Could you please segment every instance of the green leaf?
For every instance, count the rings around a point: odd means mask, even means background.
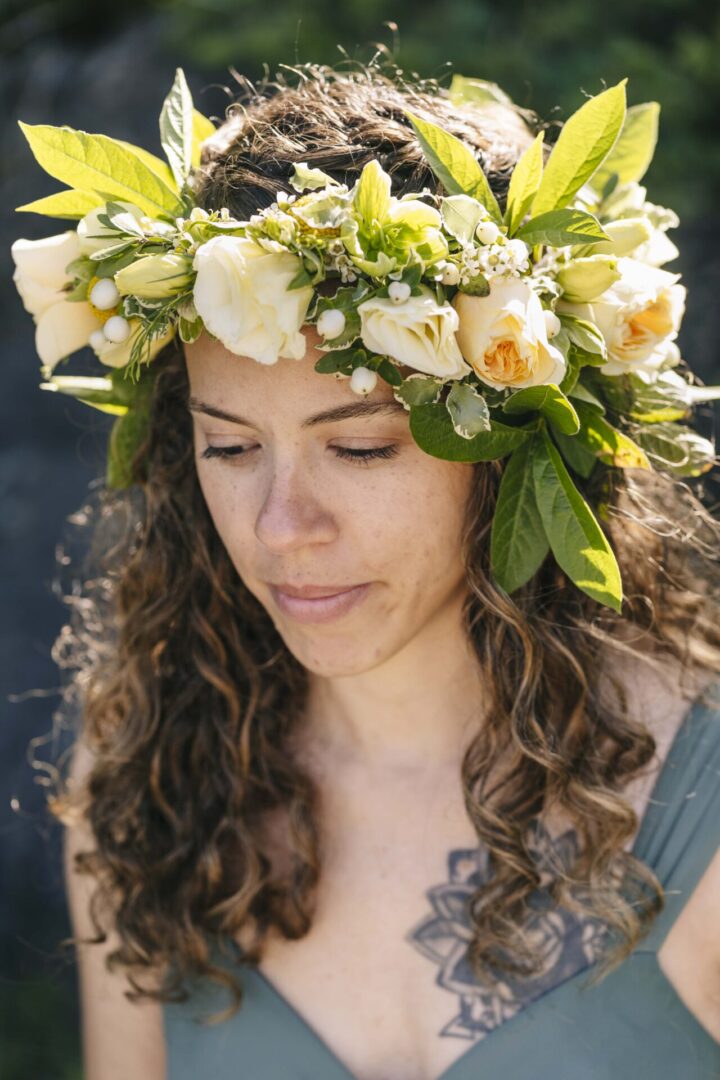
[[[484,206],[478,200],[467,195],[458,194],[445,197],[441,199],[441,214],[445,228],[452,236],[467,243],[471,242],[474,237],[475,230],[480,221],[486,220],[487,212]]]
[[[580,422],[573,405],[556,384],[547,384],[520,389],[506,398],[502,406],[504,413],[513,414],[535,411],[540,412],[562,432],[569,435],[575,434],[579,430]]]
[[[193,107],[192,145],[191,166],[196,169],[200,164],[201,156],[202,143],[213,135],[216,129],[211,120],[207,118],[199,111]]]
[[[455,432],[463,438],[467,440],[483,432],[488,432],[491,427],[488,406],[482,394],[469,384],[455,381],[452,385],[445,402],[446,406],[451,418]]]
[[[415,116],[407,110],[403,110],[415,130],[424,153],[434,173],[449,194],[465,194],[474,197],[485,206],[498,225],[502,223],[501,212],[483,169],[469,148],[460,140],[439,126]]]
[[[491,431],[481,433],[470,439],[465,439],[456,433],[445,403],[412,406],[410,413],[410,430],[416,443],[428,454],[442,459],[468,462],[493,460],[504,457],[512,452],[530,436],[535,428],[513,428],[491,420]]]
[[[598,220],[592,214],[576,209],[561,209],[543,213],[531,219],[517,231],[516,237],[531,245],[544,244],[557,247],[582,243],[587,241],[608,239],[607,234]]]
[[[505,465],[499,488],[492,521],[490,545],[492,576],[508,594],[525,584],[541,566],[550,548],[537,505],[535,495],[532,458],[537,437],[528,440],[514,451]]]
[[[677,423],[662,422],[646,426],[641,426],[637,433],[637,439],[655,465],[681,477],[690,477],[702,475],[718,463],[713,442],[701,436],[691,428]]]
[[[589,180],[612,149],[623,125],[626,108],[626,78],[615,86],[591,98],[566,121],[548,159],[538,191],[532,205],[534,215],[566,206],[581,187]]]
[[[500,88],[495,82],[464,76],[454,72],[449,89],[450,98],[455,103],[469,103],[482,106],[489,103],[512,104],[512,100],[505,91]]]
[[[128,406],[115,388],[112,379],[105,377],[52,375],[49,380],[40,383],[40,389],[62,393],[77,399],[104,412],[116,415],[123,415],[127,410]]]
[[[650,469],[651,465],[643,449],[628,436],[611,425],[594,406],[576,399],[576,408],[582,424],[582,443],[605,464],[618,468],[633,468]]]
[[[566,312],[557,311],[557,314],[572,343],[576,345],[583,351],[597,354],[604,359],[607,359],[607,346],[603,334],[595,324]]]
[[[514,167],[511,177],[506,204],[505,221],[508,228],[508,235],[512,236],[530,207],[540,184],[543,170],[543,153],[544,131],[540,131],[530,146],[524,152]]]
[[[173,84],[163,103],[159,119],[160,139],[178,188],[184,185],[191,167],[193,142],[193,103],[191,94],[186,81],[183,68],[177,67]]]
[[[32,212],[56,218],[79,220],[92,210],[104,205],[104,201],[100,195],[93,191],[73,190],[65,190],[17,207],[15,212]]]
[[[542,431],[533,452],[532,462],[536,501],[545,532],[558,565],[569,576],[576,586],[598,602],[620,613],[622,604],[622,582],[618,564],[607,539],[587,502],[575,486],[558,451],[546,431]]]
[[[167,162],[148,151],[129,142],[116,139],[114,141],[137,157],[171,190],[179,194],[178,187],[172,172]]]
[[[148,215],[166,214],[175,215],[182,210],[177,193],[167,186],[154,171],[147,166],[140,156],[114,140],[103,135],[91,134],[66,127],[55,127],[48,125],[31,125],[18,121],[36,159],[49,175],[76,189],[97,191],[101,194],[131,202]]]
[[[648,102],[635,105],[628,108],[620,135],[614,147],[592,178],[592,187],[600,193],[614,174],[618,177],[617,184],[639,182],[647,170],[654,155],[658,134],[660,106],[658,102]]]
[[[577,436],[566,436],[554,429],[553,438],[567,464],[582,478],[588,479],[598,464],[598,458],[584,446]]]

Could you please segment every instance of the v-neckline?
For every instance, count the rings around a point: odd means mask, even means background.
[[[541,1003],[546,1003],[559,992],[567,992],[571,985],[583,975],[587,975],[595,965],[594,961],[531,1001],[512,1016],[486,1033],[480,1041],[474,1043],[433,1080],[455,1080],[455,1073],[459,1073],[456,1080],[461,1080],[461,1071],[470,1067],[476,1055],[487,1049],[488,1041],[519,1020],[526,1025],[532,1021]],[[690,719],[699,703],[706,693],[720,692],[720,680],[712,680],[691,702],[676,730],[662,766],[653,784],[640,825],[630,850],[633,855],[641,848],[658,812],[662,809],[663,804],[656,801],[663,779],[674,764]],[[298,1023],[303,1030],[318,1043],[323,1053],[345,1080],[358,1080],[324,1039],[257,966],[245,966],[243,970],[260,980],[282,1009]],[[654,966],[664,984],[678,997],[676,990],[661,968],[653,951]],[[236,939],[229,934],[226,938],[242,962],[242,952]],[[634,952],[623,961],[630,960]]]

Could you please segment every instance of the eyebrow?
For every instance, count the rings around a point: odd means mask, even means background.
[[[361,401],[344,404],[318,413],[303,420],[301,427],[306,428],[318,425],[342,420],[391,412],[395,414],[406,411],[404,405],[396,400],[378,402]],[[241,416],[202,401],[191,396],[188,403],[189,412],[196,411],[205,413],[213,417],[249,427],[253,426],[251,421]]]

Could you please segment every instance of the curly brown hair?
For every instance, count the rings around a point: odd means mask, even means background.
[[[79,519],[92,533],[81,586],[64,597],[72,612],[53,649],[58,666],[70,671],[64,701],[83,715],[79,738],[92,754],[92,766],[79,784],[64,780],[48,804],[65,824],[86,820],[96,846],[75,856],[76,871],[96,878],[91,914],[99,943],[111,924],[122,941],[107,962],[125,968],[133,997],[185,1000],[184,977],[200,973],[231,987],[235,1010],[242,1003],[242,986],[211,959],[212,942],[244,933],[246,962],[257,963],[271,927],[294,939],[309,932],[322,866],[317,788],[291,751],[306,708],[307,672],[288,650],[267,612],[240,580],[209,516],[196,476],[185,363],[181,345],[174,340],[155,359],[150,425],[133,463],[136,485],[121,491],[100,487]],[[509,596],[490,579],[489,538],[503,462],[478,463],[462,536],[468,586],[463,616],[487,690],[487,717],[464,754],[460,777],[467,813],[490,857],[492,879],[478,886],[469,906],[473,937],[468,955],[479,980],[487,983],[492,968],[534,973],[538,963],[521,932],[527,898],[541,881],[527,837],[541,816],[555,806],[572,821],[580,843],[575,864],[559,869],[550,889],[553,900],[605,921],[612,946],[594,974],[599,980],[630,953],[664,905],[662,887],[651,869],[624,847],[639,822],[622,789],[653,757],[657,744],[650,730],[628,714],[626,689],[606,658],[615,654],[679,661],[683,671],[720,670],[720,526],[704,503],[703,478],[681,479],[664,470],[598,469],[580,486],[599,514],[621,566],[625,596],[621,615],[599,604],[570,583],[550,555],[528,583]],[[407,108],[447,128],[474,148],[502,207],[513,165],[541,125],[534,113],[514,106],[456,104],[436,80],[411,79],[374,61],[365,66],[304,65],[255,86],[245,79],[218,132],[205,144],[196,191],[199,205],[245,218],[289,188],[292,161],[302,160],[352,184],[367,161],[376,156],[392,178],[394,195],[438,188],[403,109]],[[284,870],[271,861],[267,825],[274,814],[286,821]]]

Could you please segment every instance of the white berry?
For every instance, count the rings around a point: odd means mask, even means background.
[[[395,303],[401,303],[406,301],[411,295],[411,287],[407,282],[393,281],[388,287],[388,297]]]
[[[108,341],[115,343],[122,343],[129,337],[131,330],[130,324],[127,319],[118,315],[110,317],[105,323],[103,329],[105,337]]]
[[[356,367],[351,374],[350,387],[355,393],[365,395],[369,394],[375,388],[377,381],[377,373],[370,369],[363,367]]]
[[[326,339],[332,339],[336,338],[344,331],[346,323],[346,318],[344,313],[339,309],[326,309],[319,316],[317,322],[317,329],[319,334]]]
[[[553,311],[547,309],[543,311],[548,340],[557,335],[562,326],[560,319],[558,317]]]
[[[119,292],[113,280],[109,278],[105,278],[97,281],[91,290],[89,296],[90,303],[99,310],[108,310],[113,308],[118,304],[120,297]]]
[[[99,352],[107,343],[107,339],[102,329],[95,329],[89,336],[88,343],[95,352]]]
[[[454,263],[447,263],[443,271],[441,281],[443,285],[452,286],[458,284],[460,277],[460,272],[458,266]]]
[[[484,244],[491,244],[495,243],[500,235],[500,230],[494,222],[490,221],[482,221],[476,226],[475,235],[480,242]]]

